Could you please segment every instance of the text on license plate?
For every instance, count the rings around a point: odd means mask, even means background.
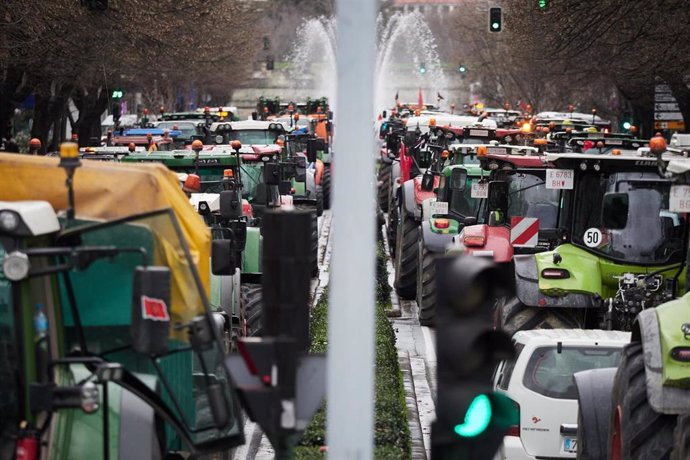
[[[577,451],[577,438],[571,437],[565,437],[564,440],[564,451],[570,453],[576,453]]]

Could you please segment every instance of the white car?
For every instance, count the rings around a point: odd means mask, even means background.
[[[577,390],[572,375],[580,371],[599,368],[616,367],[619,361],[622,347],[630,341],[630,333],[617,331],[570,329],[543,329],[517,332],[513,337],[517,359],[500,363],[494,376],[494,390],[512,398],[519,411],[519,425],[510,428],[495,458],[503,460],[529,460],[541,458],[575,458],[577,453]]]
[[[670,145],[671,147],[683,149],[684,148],[690,147],[690,134],[674,133],[670,140]]]

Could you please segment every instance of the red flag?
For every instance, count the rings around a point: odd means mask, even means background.
[[[160,299],[152,298],[143,295],[141,299],[142,303],[142,315],[143,319],[148,319],[156,321],[170,321],[170,318],[167,307],[164,301]]]
[[[423,110],[424,106],[423,99],[423,95],[421,87],[419,87],[418,100],[418,106],[419,110]]]

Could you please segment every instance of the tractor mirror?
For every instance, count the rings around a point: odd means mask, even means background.
[[[317,158],[317,146],[316,139],[308,139],[307,142],[307,159],[309,163],[313,163],[316,162]]]
[[[242,215],[242,205],[239,194],[237,190],[225,190],[219,193],[219,210],[222,218],[232,220],[239,219]]]
[[[623,193],[609,192],[604,195],[602,206],[602,224],[607,229],[621,229],[625,228],[627,224],[629,205],[629,198],[627,193]]]
[[[265,185],[280,185],[280,166],[276,163],[269,163],[264,163],[263,173],[263,177]]]
[[[500,210],[506,212],[508,207],[508,184],[504,181],[490,181],[488,188],[488,207],[489,211]]]
[[[171,273],[169,267],[159,266],[140,267],[135,268],[133,287],[133,294],[131,308],[131,329],[132,347],[136,352],[146,355],[163,355],[167,350],[170,320],[171,286]]]
[[[428,192],[433,190],[434,180],[434,176],[430,173],[426,172],[422,175],[421,184],[421,190],[426,191]]]
[[[218,240],[213,240],[212,243],[211,262],[212,274],[220,276],[233,276],[237,267],[237,263],[233,249],[233,242],[229,239],[220,239]]]
[[[279,191],[280,195],[289,195],[292,187],[292,185],[290,181],[281,181],[279,184]]]
[[[451,176],[451,189],[455,191],[464,191],[466,187],[467,175],[467,171],[462,168],[457,168],[452,171]]]
[[[463,219],[463,226],[467,227],[468,226],[472,226],[477,224],[477,218],[473,216],[468,216]]]

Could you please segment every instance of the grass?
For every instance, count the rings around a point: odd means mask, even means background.
[[[398,363],[397,350],[395,346],[396,337],[391,324],[386,316],[386,312],[391,307],[385,251],[381,243],[377,253],[377,283],[375,319],[376,325],[375,418],[374,447],[374,458],[384,460],[403,460],[411,458],[411,445],[402,375]],[[295,452],[295,458],[300,460],[323,459],[326,455],[320,449],[326,444],[326,408],[324,404],[307,428],[301,441]],[[312,340],[311,353],[325,353],[328,347],[328,290],[327,288],[314,308],[311,326]]]

